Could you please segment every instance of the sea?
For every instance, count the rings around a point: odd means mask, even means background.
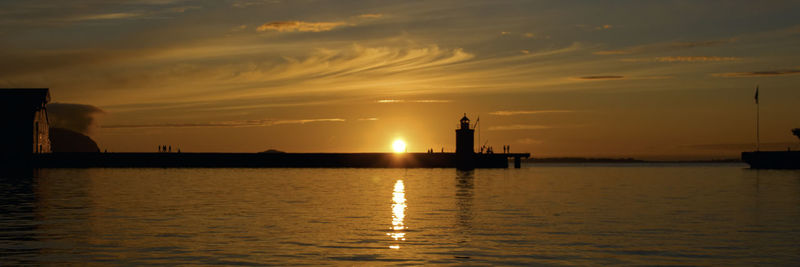
[[[210,168],[94,169],[48,169],[19,171],[0,175],[0,266],[33,265],[244,265],[459,265],[482,266],[508,265],[543,266],[572,265],[800,265],[800,170],[753,170],[740,163],[717,164],[529,164],[520,169],[482,169],[471,171],[448,169],[214,169]]]

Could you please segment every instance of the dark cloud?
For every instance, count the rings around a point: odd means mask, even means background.
[[[42,0],[40,1],[12,1],[0,2],[0,26],[7,25],[18,25],[61,26],[67,23],[71,23],[104,20],[116,20],[137,18],[141,19],[146,18],[152,19],[161,18],[166,14],[173,13],[182,13],[186,10],[200,8],[196,6],[190,6],[184,5],[182,0],[129,0],[113,1],[91,0],[72,1]]]
[[[747,72],[723,73],[719,73],[713,74],[713,76],[722,77],[751,77],[770,76],[789,75],[793,75],[800,74],[800,70],[796,69],[789,69],[787,70],[761,71]]]
[[[62,128],[89,135],[90,130],[94,125],[96,116],[105,113],[102,109],[91,105],[66,103],[52,103],[47,105],[47,114],[50,127],[55,128]]]
[[[614,79],[623,79],[624,77],[625,76],[610,75],[607,75],[603,76],[587,76],[579,77],[579,79],[592,80]]]
[[[0,78],[32,73],[40,73],[46,71],[65,68],[67,69],[76,67],[141,57],[151,52],[146,49],[136,51],[130,50],[116,50],[88,49],[76,51],[62,50],[54,50],[46,51],[19,49],[8,48],[0,46],[0,58],[3,58],[3,64],[0,64]]]
[[[215,122],[193,123],[174,123],[152,124],[137,124],[115,125],[104,125],[100,128],[112,129],[131,128],[185,128],[208,127],[243,127],[266,126],[271,126],[285,124],[302,124],[318,122],[343,122],[347,120],[340,118],[323,118],[321,119],[307,119],[285,120],[276,120],[272,119],[260,120],[251,120],[229,121]]]
[[[597,55],[618,55],[631,54],[655,52],[662,52],[693,48],[698,47],[709,47],[722,45],[734,42],[738,39],[732,38],[730,39],[716,40],[692,42],[680,42],[664,43],[634,46],[616,50],[608,50],[593,52]]]

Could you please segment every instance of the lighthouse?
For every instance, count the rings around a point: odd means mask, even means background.
[[[474,129],[470,129],[470,121],[465,114],[460,120],[460,128],[456,130],[456,154],[461,155],[470,155],[474,154]]]

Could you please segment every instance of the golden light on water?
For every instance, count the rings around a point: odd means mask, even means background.
[[[392,226],[391,228],[392,232],[386,234],[392,237],[396,241],[406,241],[405,234],[402,230],[406,229],[404,222],[406,206],[405,189],[404,185],[403,180],[397,180],[394,186],[393,196],[392,200],[393,204],[391,205],[393,214],[392,215]],[[391,249],[398,249],[400,248],[399,244],[395,244],[390,246]]]
[[[406,151],[406,142],[401,139],[396,139],[392,144],[393,151],[396,153],[402,153]]]

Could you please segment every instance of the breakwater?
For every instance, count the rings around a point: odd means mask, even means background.
[[[34,155],[31,161],[31,165],[36,168],[145,168],[149,167],[164,168],[458,168],[463,169],[486,168],[508,168],[510,158],[514,159],[515,167],[519,167],[519,159],[530,157],[530,153],[482,154],[475,154],[467,155],[452,153],[51,153]]]

